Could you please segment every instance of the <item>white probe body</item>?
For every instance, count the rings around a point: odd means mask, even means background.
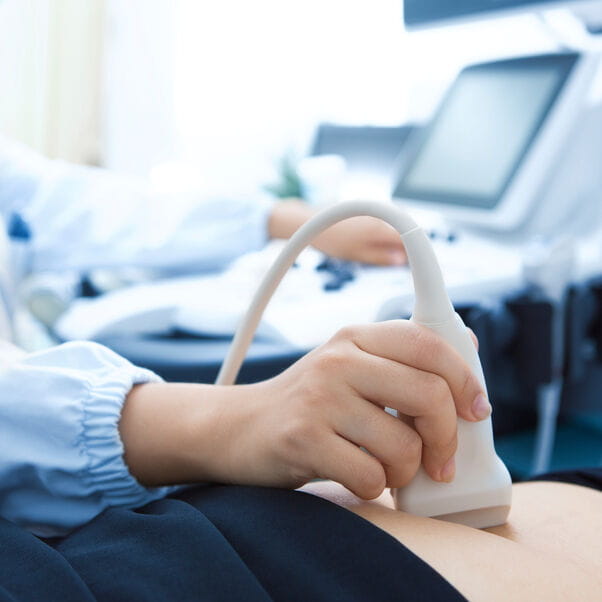
[[[398,230],[405,245],[414,283],[415,302],[412,320],[434,330],[457,350],[471,367],[485,389],[484,377],[477,352],[466,328],[452,306],[446,291],[442,275],[430,241],[409,215],[391,203],[353,201],[334,205],[317,214],[299,229],[288,242],[262,281],[236,333],[231,347],[215,384],[233,384],[267,303],[284,275],[299,254],[320,232],[341,220],[356,216],[365,215],[381,218]],[[509,473],[494,449],[491,418],[476,423],[471,423],[458,418],[458,446],[456,454],[456,476],[451,483],[434,482],[422,468],[407,486],[393,491],[397,508],[417,515],[436,517],[481,528],[503,524],[509,511],[511,502],[511,481]]]
[[[477,528],[491,527],[505,523],[510,509],[511,501],[511,479],[507,469],[495,452],[492,429],[491,418],[475,423],[458,418],[458,446],[456,454],[456,476],[451,483],[434,482],[421,467],[410,484],[393,491],[396,507],[413,514],[438,518],[460,523]],[[414,320],[434,331],[456,349],[471,368],[486,392],[482,369],[473,341],[460,317],[455,313],[452,318],[440,323],[426,323]]]

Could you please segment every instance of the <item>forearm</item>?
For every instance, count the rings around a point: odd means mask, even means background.
[[[352,261],[381,265],[400,265],[406,263],[406,254],[399,234],[389,225],[378,219],[365,216],[360,216],[348,219],[329,227],[314,238],[311,245],[330,256]],[[268,234],[270,238],[289,238],[306,222],[315,214],[315,210],[302,201],[294,199],[274,203],[268,221]]]
[[[147,486],[154,486],[181,483],[223,480],[217,468],[221,463],[220,453],[223,447],[224,430],[228,428],[223,419],[223,410],[238,402],[239,387],[216,387],[211,385],[159,383],[134,387],[128,396],[124,405],[119,426],[120,435],[124,446],[125,461],[131,473],[138,481]]]
[[[314,211],[304,202],[296,199],[289,199],[274,203],[268,222],[268,233],[270,238],[277,238],[288,239],[302,225],[313,215]]]

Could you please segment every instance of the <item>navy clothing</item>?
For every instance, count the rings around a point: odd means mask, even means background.
[[[274,600],[299,601],[453,601],[465,599],[434,570],[388,534],[348,511],[313,495],[279,489],[214,485],[195,488],[171,497],[152,502],[139,509],[111,508],[64,538],[44,541],[11,523],[0,520],[0,602],[37,600],[69,602],[94,600],[163,601],[167,600],[254,601]]]
[[[602,467],[593,467],[576,470],[570,470],[546,473],[528,480],[552,481],[575,484],[602,491]]]

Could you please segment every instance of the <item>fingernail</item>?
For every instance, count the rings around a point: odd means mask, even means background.
[[[479,394],[475,399],[472,405],[472,412],[477,420],[482,420],[488,417],[491,413],[492,409],[490,404],[486,398],[483,394]]]
[[[455,457],[453,456],[445,465],[442,469],[440,475],[440,480],[444,482],[449,482],[453,481],[455,474]]]

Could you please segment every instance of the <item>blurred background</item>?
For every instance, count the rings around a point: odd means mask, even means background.
[[[556,45],[536,16],[521,13],[489,23],[461,24],[443,30],[406,33],[403,26],[403,3],[399,0],[284,0],[199,2],[191,0],[6,0],[0,4],[0,131],[22,141],[50,157],[111,168],[125,173],[177,181],[179,187],[190,178],[209,188],[253,191],[272,179],[279,159],[288,152],[301,157],[307,153],[319,122],[332,122],[356,125],[395,125],[427,119],[458,70],[470,62],[552,49]]]

